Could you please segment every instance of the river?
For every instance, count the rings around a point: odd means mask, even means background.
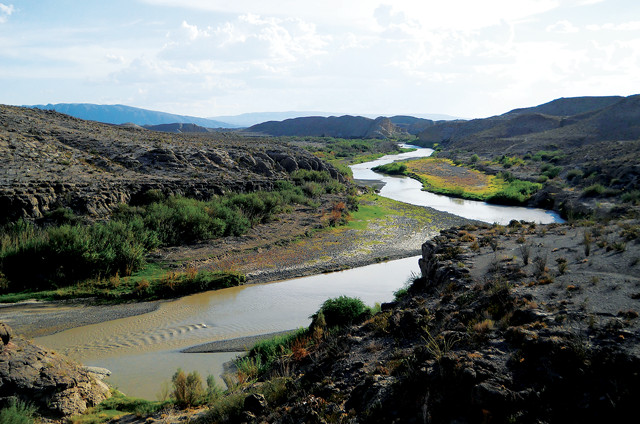
[[[203,377],[214,375],[220,381],[224,363],[236,357],[241,352],[196,354],[181,352],[184,348],[208,342],[293,329],[310,324],[310,317],[327,298],[343,295],[360,297],[367,305],[392,300],[394,291],[401,287],[413,272],[418,272],[417,256],[349,270],[273,283],[250,285],[196,294],[173,301],[161,303],[157,310],[150,313],[72,329],[52,335],[35,339],[36,343],[63,353],[85,364],[109,368],[113,373],[108,381],[121,391],[129,395],[153,400],[170,381],[171,376],[179,366],[186,371],[197,370]],[[408,178],[379,176],[369,169],[375,166],[401,159],[427,156],[432,153],[432,149],[419,149],[413,152],[388,156],[372,162],[352,166],[354,178],[362,180],[382,180],[385,184],[380,194],[394,199],[425,206],[484,221],[505,223],[512,219],[524,219],[544,223],[560,220],[557,215],[539,209],[504,207],[434,195],[421,191],[421,183]]]
[[[447,212],[470,219],[474,219],[490,223],[508,224],[513,219],[542,223],[563,222],[558,214],[552,211],[534,208],[494,205],[483,202],[450,197],[422,191],[422,184],[418,181],[410,178],[399,176],[383,176],[371,170],[373,167],[390,163],[399,160],[412,159],[430,156],[434,150],[425,148],[419,148],[414,151],[397,155],[390,155],[371,162],[351,166],[355,180],[368,181],[374,180],[381,181],[385,184],[380,191],[381,195],[395,200],[416,205],[431,207],[437,210]],[[416,146],[404,145],[401,147],[412,148]]]

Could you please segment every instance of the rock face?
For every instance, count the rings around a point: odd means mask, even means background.
[[[226,133],[184,134],[160,133],[139,128],[114,126],[76,119],[54,112],[0,105],[0,155],[3,161],[0,176],[0,221],[22,218],[40,218],[47,212],[60,207],[69,208],[78,213],[100,218],[107,216],[117,204],[134,201],[152,189],[162,191],[165,195],[178,194],[204,199],[228,191],[243,192],[272,188],[276,180],[289,178],[288,174],[299,169],[326,171],[336,178],[342,178],[335,168],[310,154],[303,149],[266,139],[248,138]]]
[[[57,418],[83,413],[88,407],[95,406],[110,395],[109,388],[81,366],[56,353],[37,346],[19,337],[11,337],[11,329],[6,324],[0,323],[0,332],[2,336],[2,344],[0,354],[0,405],[12,398],[16,398],[34,404],[42,415]]]

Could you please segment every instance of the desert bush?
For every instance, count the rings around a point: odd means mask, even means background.
[[[328,299],[322,304],[320,309],[324,314],[327,327],[342,327],[363,321],[371,315],[371,309],[363,303],[361,299],[344,296]],[[314,317],[318,314],[316,313]]]
[[[554,166],[550,164],[544,164],[540,169],[543,175],[549,178],[549,179],[553,179],[559,175],[563,168],[559,166]]]
[[[566,258],[562,257],[558,258],[557,257],[556,261],[558,265],[558,270],[560,274],[565,274],[568,269],[568,262]]]
[[[532,157],[532,161],[541,161],[556,162],[562,160],[566,156],[561,150],[549,151],[542,150],[535,153]]]
[[[621,197],[622,202],[627,203],[638,204],[640,201],[640,190],[632,190],[632,191],[622,194]]]
[[[572,169],[567,172],[567,180],[573,181],[575,180],[579,180],[582,178],[584,174],[582,170],[578,169]]]
[[[603,194],[606,190],[606,189],[603,185],[599,184],[594,184],[587,187],[583,190],[582,195],[584,197],[594,197]]]
[[[172,378],[173,388],[172,396],[175,400],[176,404],[181,407],[186,407],[195,406],[203,403],[205,399],[204,397],[205,392],[202,379],[196,370],[186,375],[181,369],[178,369]]]
[[[540,277],[547,272],[546,262],[547,264],[547,255],[545,254],[539,254],[541,255],[535,257],[533,261],[534,267],[534,275],[536,275],[536,277]]]

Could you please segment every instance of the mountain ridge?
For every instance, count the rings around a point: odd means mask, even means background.
[[[139,125],[155,125],[179,123],[189,123],[194,124],[208,128],[237,128],[238,126],[220,121],[184,115],[180,115],[123,105],[119,104],[111,105],[102,105],[87,103],[59,103],[55,104],[25,106],[28,107],[46,110],[54,110],[77,118],[118,125],[120,124],[131,123]]]

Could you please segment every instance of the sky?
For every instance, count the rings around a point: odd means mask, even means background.
[[[18,105],[65,103],[121,104],[179,114],[206,117],[268,111],[318,111],[355,114],[445,114],[467,118],[479,118],[503,113],[515,108],[537,105],[562,97],[640,94],[640,0],[313,0],[108,0],[0,0],[0,103]]]

